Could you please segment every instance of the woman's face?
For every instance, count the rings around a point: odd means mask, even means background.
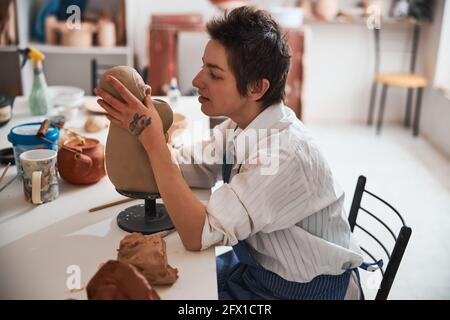
[[[246,103],[248,99],[240,95],[237,89],[236,80],[228,64],[226,50],[218,41],[210,40],[207,45],[204,52],[202,68],[194,78],[192,84],[199,89],[199,101],[201,104],[201,109],[203,113],[209,116],[230,116],[240,110]]]

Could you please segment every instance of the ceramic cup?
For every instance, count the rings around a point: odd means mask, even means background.
[[[56,165],[57,157],[57,152],[49,149],[36,149],[25,152],[20,155],[20,159],[23,170],[23,188],[26,201],[36,204],[46,203],[55,200],[59,195],[59,190]]]

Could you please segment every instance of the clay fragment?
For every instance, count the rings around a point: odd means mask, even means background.
[[[139,270],[151,285],[172,285],[178,278],[178,270],[172,267],[168,264],[165,240],[160,237],[148,235],[146,236],[139,233],[133,233],[126,236],[120,243],[117,259],[122,262],[131,264]]]
[[[101,267],[89,282],[86,289],[88,298],[90,300],[160,300],[158,293],[154,290],[142,274],[141,274],[131,265],[114,260],[110,260]]]

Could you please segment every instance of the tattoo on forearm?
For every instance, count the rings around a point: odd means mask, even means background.
[[[136,113],[133,118],[133,119],[130,123],[129,128],[132,134],[136,136],[139,136],[146,127],[150,125],[152,121],[151,117],[147,118],[143,115],[138,115],[140,114]]]

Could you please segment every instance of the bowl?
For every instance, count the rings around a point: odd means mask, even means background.
[[[78,107],[82,105],[85,92],[83,89],[77,87],[67,86],[50,86],[49,89],[51,93],[55,107],[62,106],[74,107]]]
[[[181,137],[185,131],[186,127],[187,129],[188,122],[186,118],[187,117],[182,114],[176,113],[174,113],[173,118],[173,123],[171,127],[170,127],[168,131],[169,139],[169,144],[177,144],[181,138]]]

